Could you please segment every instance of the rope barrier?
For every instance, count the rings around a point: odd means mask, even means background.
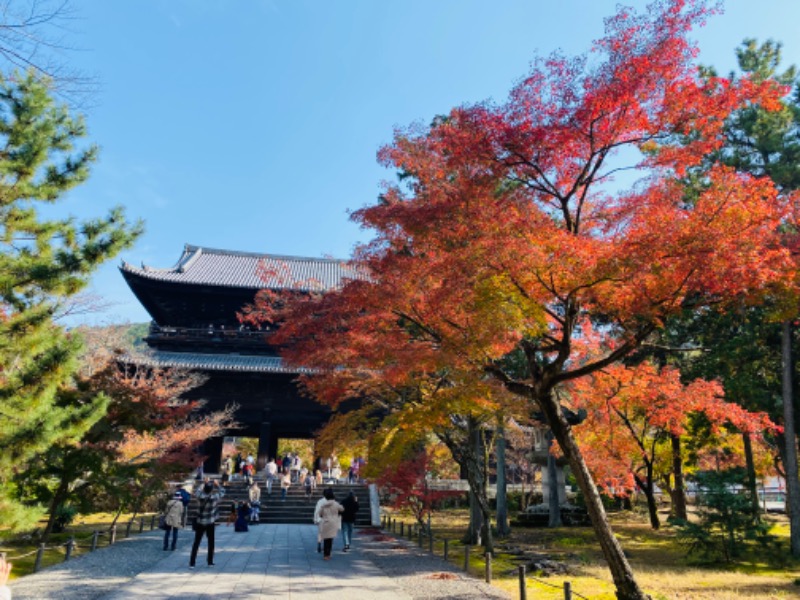
[[[69,548],[71,545],[72,550],[84,548],[92,551],[96,549],[96,539],[102,536],[108,535],[113,537],[114,531],[116,527],[113,526],[105,530],[96,530],[89,534],[83,537],[75,537],[62,543],[49,546],[42,545],[31,551],[26,553],[6,557],[6,560],[10,562],[25,558],[37,554],[41,554],[47,551],[57,550],[61,548]],[[92,539],[92,545],[79,545],[77,541],[83,541]],[[143,532],[144,517],[142,517],[140,533]]]
[[[528,574],[523,571],[523,578],[532,580],[545,586],[561,590],[567,588],[572,596],[585,600],[589,600],[587,597],[573,590],[567,581],[562,585],[557,585]],[[443,542],[444,546],[444,559],[448,561],[450,548],[448,539],[434,537],[431,531],[428,531],[430,553],[433,554],[434,540]],[[386,515],[382,523],[382,529],[389,530],[392,534],[396,533],[396,521]],[[470,552],[470,545],[466,544],[464,546],[464,570],[468,572]],[[486,564],[487,571],[486,576],[487,581],[491,581],[491,559],[489,558]],[[419,537],[419,548],[423,547],[422,541],[423,531],[421,527],[418,529]],[[400,536],[403,537],[403,532],[405,528],[405,524],[401,521],[399,525]],[[408,526],[409,542],[412,538],[413,524]]]
[[[560,590],[563,589],[563,585],[559,585],[553,584],[531,575],[526,575],[526,579],[530,579],[535,581],[540,584]],[[573,590],[571,590],[572,595],[585,600],[589,600],[588,598]]]

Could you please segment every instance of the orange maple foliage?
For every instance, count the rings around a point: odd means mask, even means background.
[[[679,371],[672,367],[659,368],[646,362],[635,366],[628,366],[618,363],[574,381],[569,385],[571,402],[575,408],[586,410],[588,417],[578,429],[576,435],[596,482],[608,493],[622,496],[638,487],[646,495],[652,527],[658,528],[660,524],[657,512],[655,493],[659,453],[672,437],[684,435],[691,414],[703,413],[714,432],[722,433],[724,426],[733,427],[757,440],[778,429],[765,413],[751,413],[737,404],[724,401],[722,387],[718,382],[698,379],[688,384],[681,383]]]

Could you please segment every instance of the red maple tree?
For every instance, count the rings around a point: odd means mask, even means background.
[[[536,62],[502,105],[487,103],[457,108],[429,125],[396,131],[394,142],[379,153],[382,163],[401,172],[401,182],[387,186],[378,204],[354,212],[354,220],[376,232],[373,241],[357,250],[354,260],[370,277],[345,285],[341,292],[309,297],[297,304],[278,338],[292,343],[285,355],[288,360],[319,369],[307,385],[330,403],[365,389],[376,380],[393,387],[432,374],[479,372],[517,396],[520,411],[539,410],[548,422],[577,479],[621,600],[645,598],[609,525],[598,492],[557,394],[561,386],[614,364],[634,350],[674,312],[713,305],[721,311],[732,299],[756,301],[789,276],[792,266],[775,233],[788,208],[771,183],[719,166],[708,170],[702,188],[689,194],[678,178],[720,145],[725,116],[749,101],[775,107],[781,91],[768,81],[700,77],[693,62],[696,50],[686,35],[710,13],[703,2],[655,1],[643,15],[624,8],[606,22],[606,35],[595,43],[591,56],[568,58],[558,54]],[[587,360],[578,360],[575,345],[591,324],[604,350]],[[641,177],[628,191],[612,188],[613,175],[624,169]]]
[[[390,495],[392,507],[402,509],[409,509],[419,525],[426,526],[426,520],[430,514],[435,504],[447,498],[460,493],[456,492],[430,488],[429,478],[432,470],[432,457],[428,451],[423,450],[397,464],[386,468],[377,480],[384,492]]]

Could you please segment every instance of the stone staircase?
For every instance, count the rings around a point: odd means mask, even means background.
[[[323,487],[318,487],[307,500],[304,491],[298,484],[289,489],[285,500],[281,501],[281,491],[277,480],[273,483],[272,494],[267,496],[263,477],[256,480],[261,490],[260,523],[278,523],[311,524],[316,503],[322,496]],[[359,510],[356,517],[356,526],[371,526],[369,491],[367,485],[338,484],[330,486],[333,490],[337,501],[341,502],[352,489],[359,501]],[[229,485],[223,498],[220,503],[218,522],[226,522],[231,513],[232,507],[240,502],[249,500],[248,491],[243,481],[232,481]],[[198,500],[193,497],[188,509],[189,521],[197,511]]]

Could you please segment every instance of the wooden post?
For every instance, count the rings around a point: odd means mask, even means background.
[[[391,532],[394,533],[395,533],[395,520],[393,517],[391,520]]]
[[[144,528],[144,517],[141,517],[140,520],[139,532],[140,534],[143,532]]]
[[[150,530],[153,531],[155,528],[156,516],[154,513],[151,518],[150,526]]]
[[[431,530],[429,529],[428,535],[429,541],[429,551],[432,555],[434,552],[434,538]]]
[[[109,545],[113,545],[115,543],[116,539],[116,525],[113,525],[110,530],[109,535]]]
[[[492,583],[492,558],[491,553],[487,552],[485,555],[485,579],[486,583]]]
[[[34,565],[34,573],[39,571],[41,569],[41,565],[44,551],[45,551],[45,544],[40,544],[39,549],[38,547]]]
[[[444,545],[443,556],[444,560],[448,560],[449,554],[449,541],[448,539],[444,539]]]
[[[464,571],[468,573],[469,571],[470,545],[465,545],[464,548]]]
[[[567,600],[572,600],[572,596],[571,583],[567,581],[565,582],[564,583],[564,599]]]
[[[526,600],[527,598],[526,573],[526,569],[525,565],[520,565],[518,568],[520,597],[520,600]]]
[[[127,538],[130,537],[130,534],[133,523],[134,522],[132,518],[128,523],[126,529],[125,537]]]
[[[401,537],[404,536],[404,522],[401,522],[400,525],[400,533]]]
[[[75,543],[74,537],[71,537],[68,541],[65,548],[65,555],[64,562],[68,561],[71,557]]]
[[[418,547],[421,548],[423,547],[423,532],[421,528],[418,528],[417,533],[418,531]]]
[[[100,531],[94,530],[92,535],[91,550],[92,552],[96,550],[98,542],[99,532]]]

